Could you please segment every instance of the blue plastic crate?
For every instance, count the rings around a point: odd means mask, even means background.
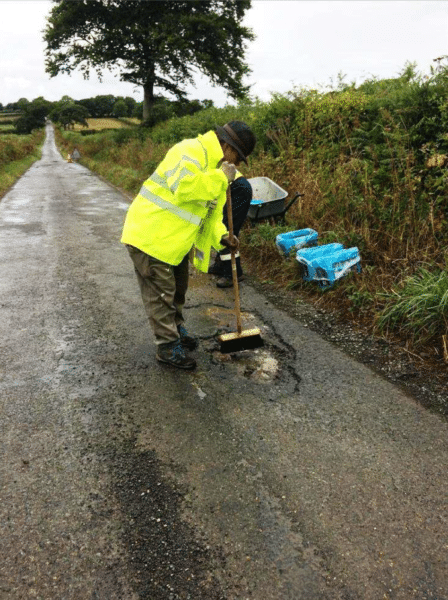
[[[304,276],[304,281],[317,281],[322,288],[330,287],[337,281],[352,271],[361,272],[361,260],[358,247],[353,247],[345,250],[341,244],[329,244],[313,249],[304,249],[297,252],[296,259],[303,265],[306,272]],[[316,252],[321,249],[321,252]]]
[[[309,248],[304,248],[297,251],[296,256],[297,261],[303,266],[303,279],[306,281],[313,281],[316,277],[316,267],[319,267],[319,261],[339,250],[343,250],[343,245],[340,243],[333,243]]]
[[[319,269],[316,269],[316,278],[319,282],[320,286],[324,288],[332,285],[337,281],[352,271],[362,272],[361,271],[360,255],[357,247],[354,247],[342,250],[337,252],[319,265]]]
[[[277,235],[275,243],[280,253],[287,257],[289,256],[291,250],[298,250],[307,246],[313,246],[317,245],[318,233],[314,230],[309,228],[303,229]]]

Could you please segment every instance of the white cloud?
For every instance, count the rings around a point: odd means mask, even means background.
[[[0,61],[0,73],[15,73],[22,70],[26,67],[24,59],[11,57],[12,58],[5,58]]]
[[[246,14],[245,23],[253,28],[258,39],[249,48],[248,59],[253,70],[252,79],[257,82],[254,89],[267,89],[268,85],[263,82],[279,82],[277,90],[291,82],[300,87],[313,87],[329,84],[331,78],[336,81],[338,73],[347,74],[345,81],[361,83],[365,79],[373,76],[388,78],[396,76],[403,68],[407,61],[416,62],[420,70],[427,73],[436,55],[447,53],[446,42],[448,38],[448,3],[444,1],[348,1],[298,1],[278,0],[274,2],[255,0],[252,11]]]
[[[9,34],[15,35],[17,39],[36,38],[41,38],[41,32],[44,28],[46,24],[45,20],[52,7],[52,2],[49,0],[0,0],[0,6],[2,17],[0,24],[0,33],[2,37]]]
[[[4,86],[6,90],[17,90],[21,92],[32,89],[32,83],[27,79],[23,77],[4,77],[2,81]]]

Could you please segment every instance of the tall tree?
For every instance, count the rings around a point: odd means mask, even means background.
[[[251,0],[76,0],[52,0],[55,4],[50,13],[44,35],[46,45],[46,70],[52,78],[60,73],[70,73],[79,66],[85,78],[89,78],[90,70],[95,69],[101,81],[103,68],[120,70],[120,79],[144,87],[144,120],[148,118],[150,109],[156,97],[155,89],[167,92],[179,99],[186,98],[185,86],[189,83],[194,84],[194,75],[198,72],[205,74],[213,85],[224,87],[232,98],[239,99],[247,95],[248,89],[242,79],[251,71],[243,59],[248,41],[255,39],[252,30],[242,25],[244,15],[251,5]]]

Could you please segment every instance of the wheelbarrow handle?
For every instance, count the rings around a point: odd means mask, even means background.
[[[303,197],[304,195],[303,193],[297,192],[296,193],[296,194],[286,207],[283,212],[283,214],[287,214],[286,213],[293,204],[299,197]]]

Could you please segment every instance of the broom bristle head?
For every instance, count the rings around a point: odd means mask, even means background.
[[[240,333],[235,333],[223,334],[218,338],[220,342],[220,353],[226,353],[237,352],[242,350],[255,349],[264,345],[263,339],[261,337],[261,331],[258,329],[244,330]]]

